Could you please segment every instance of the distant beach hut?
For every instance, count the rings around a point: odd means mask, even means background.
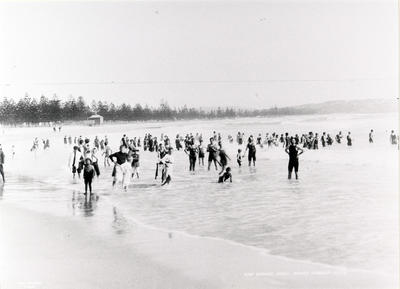
[[[101,125],[103,123],[104,119],[103,117],[97,114],[93,115],[88,118],[89,124],[90,125]]]

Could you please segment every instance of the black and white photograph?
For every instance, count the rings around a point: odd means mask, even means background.
[[[114,1],[110,0],[30,1],[0,1],[0,289],[399,289],[399,205],[399,30],[399,0],[260,0]]]

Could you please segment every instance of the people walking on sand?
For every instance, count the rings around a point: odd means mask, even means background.
[[[92,161],[90,158],[86,158],[83,170],[83,175],[85,187],[85,193],[83,194],[87,195],[87,191],[89,187],[89,191],[91,195],[92,193],[92,182],[95,175],[95,170],[93,164],[92,166]]]
[[[78,147],[79,146],[75,146],[74,145],[72,154],[70,155],[69,162],[68,166],[72,168],[73,177],[74,179],[77,172],[80,179],[80,174],[82,170],[83,166],[83,156]]]
[[[4,166],[3,168],[5,160],[5,155],[2,148],[1,143],[0,145],[0,174],[2,178],[3,184],[5,183]]]
[[[304,152],[303,149],[302,149],[296,145],[294,141],[292,141],[290,145],[285,150],[285,152],[289,155],[288,172],[288,179],[291,179],[293,168],[294,170],[296,179],[298,179],[298,173],[299,163],[298,156],[302,154]]]

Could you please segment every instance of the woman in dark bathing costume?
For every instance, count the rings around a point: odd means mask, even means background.
[[[291,143],[285,150],[285,152],[289,155],[288,172],[288,179],[291,179],[291,176],[294,168],[296,180],[297,178],[298,180],[298,171],[299,163],[298,156],[302,154],[304,151],[296,145],[294,140],[292,137],[291,142]]]

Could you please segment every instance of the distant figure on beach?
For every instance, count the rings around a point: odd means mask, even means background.
[[[12,154],[12,159],[14,159],[15,153],[15,147],[13,144],[11,148]]]
[[[72,164],[72,168],[73,178],[75,178],[75,174],[78,173],[78,177],[80,178],[80,174],[82,170],[83,164],[83,157],[80,151],[79,150],[78,146],[75,146],[74,145],[72,154],[70,155],[69,162],[68,166],[71,167]]]
[[[396,145],[397,143],[397,137],[395,133],[394,134],[394,130],[392,130],[391,133],[390,138],[390,142],[392,145]]]
[[[373,143],[373,130],[372,128],[369,134],[369,143]]]
[[[92,193],[92,182],[95,175],[95,170],[92,164],[92,160],[90,158],[86,158],[85,161],[83,172],[83,175],[85,187],[85,194],[84,192],[85,196],[87,193],[88,187],[91,195]]]
[[[4,184],[5,182],[4,169],[3,167],[5,159],[5,155],[2,149],[1,143],[0,145],[0,173],[2,177],[3,183]]]
[[[238,165],[240,166],[238,167],[241,167],[242,161],[242,153],[241,155],[242,150],[240,149],[238,149],[237,157],[236,157]]]
[[[218,183],[223,183],[227,181],[227,180],[231,180],[229,181],[232,182],[232,178],[231,169],[230,167],[227,167],[224,173],[221,172],[219,177],[218,179]]]
[[[289,155],[288,172],[288,179],[291,179],[293,168],[294,170],[296,179],[298,179],[298,173],[299,163],[298,156],[302,154],[304,152],[303,149],[302,149],[295,144],[294,140],[292,140],[291,144],[285,150],[285,152]]]
[[[352,146],[352,141],[351,134],[352,133],[348,132],[347,139],[347,146]]]
[[[342,133],[340,130],[339,134],[336,135],[336,139],[337,143],[339,143],[340,145],[342,137]]]

